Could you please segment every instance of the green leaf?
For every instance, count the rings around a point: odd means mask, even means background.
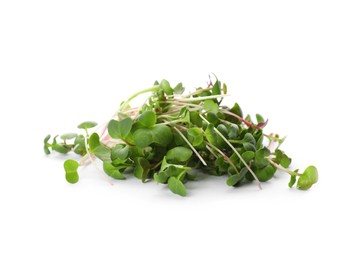
[[[187,107],[183,107],[180,112],[179,115],[180,118],[182,118],[182,121],[186,123],[191,123],[190,114]]]
[[[201,129],[197,127],[193,127],[195,128],[190,128],[187,133],[189,142],[194,146],[198,146],[198,145],[202,144],[203,140],[203,134]]]
[[[157,118],[155,112],[148,110],[149,111],[145,111],[139,116],[138,120],[140,124],[144,126],[149,128],[150,127],[154,126],[156,122]]]
[[[212,95],[220,95],[221,93],[221,82],[217,80],[216,80],[215,84],[213,86],[212,91]]]
[[[112,149],[111,154],[111,159],[114,164],[120,163],[124,163],[128,158],[129,154],[129,146],[123,146],[122,144],[118,144]]]
[[[111,120],[108,125],[108,132],[111,137],[115,139],[120,139],[124,140],[129,134],[131,130],[132,126],[133,123],[131,118],[127,117],[128,118],[123,119],[120,121],[115,120]]]
[[[239,103],[235,103],[234,106],[230,109],[230,113],[231,112],[237,115],[242,118],[243,118],[243,113],[239,105],[237,104]],[[238,122],[238,119],[237,120]]]
[[[173,93],[179,95],[180,95],[184,92],[185,88],[183,87],[182,83],[178,83],[174,89],[173,88]]]
[[[257,151],[255,155],[255,166],[258,168],[263,168],[270,164],[269,163],[266,158],[266,157],[270,155],[270,152],[268,148],[264,147],[263,148]]]
[[[213,100],[209,99],[207,100],[205,100],[203,104],[203,107],[206,112],[211,112],[215,114],[217,114],[219,111],[218,104],[216,104]]]
[[[223,124],[219,124],[217,127],[217,129],[224,137],[228,139],[228,131],[227,127]]]
[[[228,129],[228,135],[229,139],[235,139],[237,138],[239,133],[239,129],[238,125],[234,124],[231,124]]]
[[[291,158],[288,157],[284,152],[279,149],[276,149],[275,152],[276,157],[272,160],[276,163],[281,165],[285,168],[288,168],[290,166],[291,162]]]
[[[186,193],[186,189],[182,182],[175,177],[170,177],[168,181],[168,184],[169,188],[172,192],[181,196],[186,196],[187,192]]]
[[[259,169],[255,169],[254,172],[256,175],[259,181],[264,182],[265,182],[271,179],[274,175],[276,171],[276,169],[275,167],[271,165],[267,165],[266,167]]]
[[[77,154],[82,155],[86,154],[85,139],[86,138],[82,135],[78,135],[75,139],[74,143],[75,147],[74,148],[74,152]]]
[[[200,116],[199,117],[199,112],[195,111],[190,111],[190,119],[191,123],[199,127],[202,127],[202,120]]]
[[[290,182],[289,181],[288,185],[291,189],[293,185],[294,185],[296,181],[296,175],[291,175]]]
[[[173,135],[174,141],[174,145],[179,146],[186,146],[187,144],[186,142],[180,134],[176,132],[174,132]]]
[[[48,147],[51,145],[48,143],[48,142],[51,137],[51,135],[47,135],[44,140],[43,143],[44,141],[44,150],[45,154],[49,155],[51,153]]]
[[[77,137],[77,134],[75,133],[66,133],[68,134],[64,134],[59,137],[63,140],[69,140],[73,139]]]
[[[115,179],[119,179],[122,180],[126,179],[122,174],[120,171],[120,168],[118,167],[113,166],[110,162],[104,162],[103,165],[103,169],[106,174],[111,177]]]
[[[92,121],[86,121],[78,125],[78,128],[83,129],[89,129],[94,127],[97,126],[97,123]]]
[[[96,157],[105,162],[110,162],[111,160],[111,153],[110,149],[105,146],[101,144],[102,145],[97,146],[93,151],[93,153]]]
[[[197,176],[198,175],[194,174],[187,173],[186,176],[187,179],[191,181],[192,181],[196,180]]]
[[[134,159],[135,164],[134,173],[135,177],[142,180],[142,182],[145,182],[146,178],[147,179],[150,168],[150,163],[145,158],[141,157],[138,157]]]
[[[209,124],[206,129],[205,131],[205,135],[209,143],[210,143],[215,146],[217,146],[217,138],[216,133],[215,133],[213,124]]]
[[[256,145],[256,141],[252,134],[250,133],[246,133],[242,141],[244,143],[250,143],[254,146]]]
[[[165,172],[166,172],[166,174],[170,177],[178,177],[183,170],[184,169],[179,168],[174,165],[170,164],[168,168],[167,168]]]
[[[303,174],[299,177],[297,184],[297,188],[304,190],[306,190],[310,189],[312,185],[316,183],[318,180],[318,172],[315,166],[310,166],[308,167],[307,167]]]
[[[167,95],[173,95],[173,90],[170,86],[170,84],[167,80],[163,79],[160,84],[159,87],[160,85],[160,89],[162,89],[166,94]]]
[[[167,172],[162,172],[164,171],[157,173],[155,173],[153,177],[154,179],[157,183],[161,183],[163,184],[167,183],[167,181],[169,177],[166,173]]]
[[[257,150],[261,149],[264,145],[263,144],[263,135],[262,130],[257,130],[257,131],[254,136],[256,140],[256,148]]]
[[[242,157],[246,162],[247,163],[255,157],[255,153],[252,151],[247,151],[241,154]]]
[[[134,139],[135,145],[141,148],[147,147],[148,146],[153,143],[153,138],[152,131],[149,129],[137,129],[134,133],[133,138],[134,136]]]
[[[47,135],[44,139],[44,144],[47,144],[49,140],[51,137],[51,135]]]
[[[64,162],[64,167],[66,174],[65,176],[67,181],[72,184],[78,182],[79,178],[78,172],[77,171],[79,166],[78,162],[71,159],[69,159]]]
[[[173,135],[171,130],[168,126],[164,125],[156,125],[151,129],[153,142],[154,142],[164,147],[168,146],[172,141],[173,139]]]
[[[243,180],[244,180],[245,177],[248,171],[249,170],[245,167],[243,168],[242,168],[240,172],[238,173],[240,174],[235,174],[231,176],[227,179],[227,185],[229,186],[233,186],[238,184]]]
[[[251,151],[256,152],[256,148],[255,147],[252,143],[246,142],[244,144],[243,142],[243,147],[245,151]]]
[[[180,162],[184,162],[188,161],[191,157],[193,153],[194,152],[190,149],[185,147],[178,146],[178,147],[173,148],[167,152],[166,157],[168,161],[172,161],[176,163]]]
[[[219,122],[219,120],[216,113],[210,112],[208,112],[206,116],[206,119],[211,123],[215,125],[217,125]]]
[[[226,161],[223,156],[216,158],[215,164],[218,168],[219,173],[223,173],[227,172],[229,165]]]
[[[227,182],[226,182],[228,186],[233,186],[237,184],[241,179],[241,176],[239,174],[235,174],[231,176],[227,179]]]
[[[259,114],[256,114],[257,123],[259,123],[257,124],[265,122],[264,118]]]
[[[288,168],[290,166],[291,162],[291,158],[290,158],[285,154],[284,153],[281,159],[280,164],[281,165],[286,168]]]
[[[92,153],[98,158],[103,161],[111,161],[111,150],[102,144],[101,144],[99,135],[96,133],[94,133],[90,136],[89,141],[89,147],[90,153]]]
[[[45,144],[44,149],[44,151],[46,155],[52,154],[51,153],[51,152],[47,146]]]
[[[65,145],[59,144],[55,143],[57,144],[53,144],[51,147],[53,148],[51,149],[60,153],[65,154],[69,152],[69,147],[68,149]]]
[[[282,160],[283,153],[284,152],[279,149],[276,149],[275,152],[275,158],[273,158],[273,160],[275,163],[280,164],[281,158]]]
[[[227,86],[224,82],[222,88],[224,94],[227,94]]]
[[[96,147],[100,146],[101,142],[100,144],[99,135],[97,133],[93,133],[90,137],[88,142],[89,146],[89,150],[92,154],[93,153]]]

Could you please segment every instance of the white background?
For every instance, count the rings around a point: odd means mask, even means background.
[[[1,117],[0,240],[0,259],[307,259],[358,259],[358,164],[358,95],[354,93],[359,86],[359,9],[356,1],[145,1],[0,1],[0,113]],[[227,84],[232,99],[239,101],[245,113],[260,113],[269,120],[268,132],[274,131],[288,136],[283,148],[294,160],[294,166],[302,169],[313,163],[319,170],[320,182],[307,192],[287,188],[288,176],[281,172],[260,191],[255,184],[236,189],[226,186],[224,178],[209,177],[187,184],[189,196],[185,198],[173,195],[168,189],[153,182],[144,184],[133,178],[110,185],[91,167],[81,170],[79,183],[73,186],[65,182],[62,164],[65,156],[52,155],[48,158],[43,154],[42,141],[45,135],[75,131],[77,124],[85,120],[104,121],[117,109],[119,103],[135,91],[151,86],[154,81],[166,78],[173,84],[181,81],[189,88],[204,86],[211,71]]]

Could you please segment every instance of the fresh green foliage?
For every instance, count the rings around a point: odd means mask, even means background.
[[[59,137],[63,140],[69,140],[73,139],[77,137],[77,134],[75,133],[66,133],[68,134],[64,134]]]
[[[122,170],[124,170],[124,168],[120,166],[119,167],[115,167],[112,163],[108,162],[104,162],[103,165],[103,169],[106,174],[111,177],[115,179],[123,180],[126,179],[123,175],[121,171]]]
[[[51,152],[49,149],[50,145],[51,146],[48,142],[51,137],[51,135],[47,135],[44,139],[44,150],[45,154],[49,155]]]
[[[318,173],[316,167],[312,166],[310,166],[306,168],[303,174],[299,177],[297,185],[298,188],[304,190],[308,190],[314,184],[318,181]]]
[[[154,126],[156,122],[157,118],[155,112],[148,110],[149,111],[144,111],[138,118],[138,122],[143,126],[148,128]]]
[[[179,147],[175,147],[168,151],[166,155],[166,159],[169,161],[172,161],[176,163],[185,162],[189,160],[193,153],[194,152],[190,149],[185,147],[177,146]]]
[[[132,127],[132,122],[131,118],[127,117],[128,118],[123,119],[120,121],[115,120],[111,120],[108,125],[108,132],[111,137],[115,139],[126,139],[130,132]]]
[[[117,180],[122,180],[126,179],[125,175],[130,174],[144,182],[154,179],[157,183],[167,185],[170,191],[181,196],[187,196],[185,183],[196,179],[194,171],[204,174],[219,176],[223,175],[227,176],[227,185],[233,187],[239,187],[243,184],[255,180],[260,188],[260,182],[270,181],[278,170],[290,174],[289,188],[297,184],[297,188],[303,190],[311,188],[318,180],[317,168],[310,166],[303,173],[289,168],[292,160],[283,150],[279,149],[285,138],[281,138],[276,134],[264,134],[263,129],[269,121],[259,114],[255,114],[254,121],[249,114],[245,116],[241,108],[237,102],[230,108],[221,104],[227,93],[227,86],[216,78],[215,82],[210,81],[206,88],[198,88],[192,93],[184,93],[185,89],[181,83],[172,88],[168,80],[156,81],[153,86],[134,94],[127,100],[123,102],[116,113],[117,117],[104,124],[103,128],[92,129],[98,124],[89,120],[80,124],[78,128],[83,129],[82,133],[69,133],[59,136],[46,136],[43,142],[43,147],[45,154],[50,154],[52,150],[62,154],[73,152],[84,157],[78,161],[67,159],[64,164],[66,180],[70,183],[76,183],[79,179],[78,168],[90,162],[94,163],[95,158],[102,160],[102,169],[105,175]],[[139,95],[148,92],[152,94],[141,107],[131,107],[130,102]]]
[[[74,184],[74,183],[78,182],[79,178],[78,172],[77,172],[79,165],[80,164],[76,161],[69,159],[64,162],[64,167],[66,174],[65,176],[67,181],[70,183]]]
[[[195,127],[191,128],[189,128],[187,132],[188,138],[188,139],[193,146],[198,146],[202,144],[204,140],[203,134],[201,128]]]
[[[169,188],[172,192],[181,196],[186,196],[187,192],[185,187],[183,183],[175,177],[170,177],[168,181],[168,184]]]
[[[81,129],[89,129],[94,127],[97,126],[97,123],[92,121],[86,121],[78,125],[78,128]]]

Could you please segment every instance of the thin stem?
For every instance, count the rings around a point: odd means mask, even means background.
[[[209,146],[214,149],[223,156],[224,159],[230,164],[237,174],[240,174],[237,169],[237,168],[228,156],[226,155],[219,149],[215,146],[211,144],[208,142],[206,142],[208,146],[209,144]]]
[[[190,106],[200,108],[202,109],[202,106],[199,105],[186,102],[183,102],[179,100],[168,100],[164,101],[158,101],[158,103],[171,104],[174,106],[181,105],[182,107],[185,106]]]
[[[238,119],[242,122],[246,124],[249,127],[253,127],[257,128],[256,126],[244,119],[236,114],[231,112],[227,110],[219,110],[225,114],[231,115],[232,116]]]
[[[122,104],[119,111],[123,111],[123,109],[127,107],[129,105],[130,101],[134,99],[135,98],[140,95],[148,92],[152,92],[157,90],[159,89],[159,85],[156,85],[150,88],[145,89],[134,94],[123,103]]]
[[[222,94],[220,95],[214,95],[201,97],[191,98],[174,99],[175,101],[184,102],[201,101],[211,99],[221,98],[229,95],[225,94]]]
[[[219,156],[214,152],[210,146],[206,145],[207,150],[217,159]]]
[[[189,146],[196,155],[199,158],[203,165],[207,166],[207,164],[200,154],[198,152],[188,140],[181,132],[177,127],[173,126],[174,129],[182,138]]]
[[[222,119],[218,119],[223,123],[225,123],[231,125],[235,123]]]
[[[258,187],[261,189],[262,189],[260,182],[255,174],[242,157],[234,147],[223,135],[215,126],[214,128],[215,132],[226,142],[233,151],[239,158],[248,170],[252,175],[256,182]],[[208,124],[210,124],[211,123],[200,114],[198,115]]]
[[[279,149],[279,148],[282,144],[286,138],[286,136],[282,138],[281,138],[276,134],[271,133],[271,134],[267,135],[269,134],[262,134],[270,141],[268,146],[271,151],[274,150],[278,149]],[[274,149],[273,146],[276,143],[278,143],[277,147]],[[271,149],[272,147],[273,149]]]
[[[241,140],[229,139],[229,142],[237,144],[243,144],[243,141]]]
[[[87,162],[89,155],[88,153],[82,157],[79,161],[79,165],[85,165],[86,161]]]
[[[162,123],[158,123],[155,125],[169,125],[170,124],[181,123],[185,121],[182,119],[176,119],[178,120],[169,121],[165,121]]]
[[[292,171],[274,162],[269,158],[266,158],[268,161],[270,163],[277,168],[293,176],[301,176],[302,174]]]
[[[159,161],[159,162],[152,167],[151,168],[151,169],[155,169],[161,165],[162,164],[162,160]]]
[[[165,117],[170,115],[175,114],[181,111],[181,109],[176,109],[178,110],[173,110],[163,113],[156,118],[160,118]],[[188,108],[190,109],[186,109],[191,112],[192,111],[198,111],[198,109],[196,108]]]
[[[187,98],[188,98],[194,95],[197,95],[202,93],[206,91],[212,90],[213,87],[206,87],[208,88],[198,90],[194,92],[187,94],[189,95],[185,95],[182,97]]]

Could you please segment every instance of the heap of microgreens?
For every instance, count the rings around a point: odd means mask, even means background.
[[[69,183],[75,183],[79,180],[78,167],[91,163],[97,158],[101,160],[103,165],[103,172],[115,179],[125,179],[125,174],[132,174],[143,182],[153,179],[158,183],[167,184],[172,192],[183,196],[187,193],[184,183],[195,179],[194,169],[203,173],[219,176],[228,175],[227,186],[239,186],[243,183],[255,181],[261,189],[260,183],[270,180],[278,169],[290,175],[289,188],[297,182],[297,189],[308,190],[318,179],[317,169],[313,166],[308,166],[302,174],[297,170],[289,170],[291,159],[279,148],[284,139],[275,134],[265,134],[262,129],[268,123],[257,113],[255,123],[248,114],[245,118],[240,107],[236,102],[232,109],[222,104],[222,100],[227,94],[227,86],[216,79],[214,84],[210,81],[206,88],[199,88],[191,94],[184,94],[184,89],[181,83],[172,89],[168,81],[155,82],[154,86],[134,94],[126,101],[121,104],[113,119],[106,123],[102,129],[98,129],[90,134],[88,130],[96,126],[96,122],[84,122],[77,127],[84,130],[84,134],[71,133],[60,136],[61,142],[57,141],[56,135],[50,144],[50,134],[44,139],[44,149],[46,154],[50,154],[50,150],[65,154],[71,151],[84,157],[78,161],[67,159],[64,164],[66,179]],[[130,108],[130,101],[144,93],[152,93],[143,106]],[[265,138],[269,142],[262,142]]]

